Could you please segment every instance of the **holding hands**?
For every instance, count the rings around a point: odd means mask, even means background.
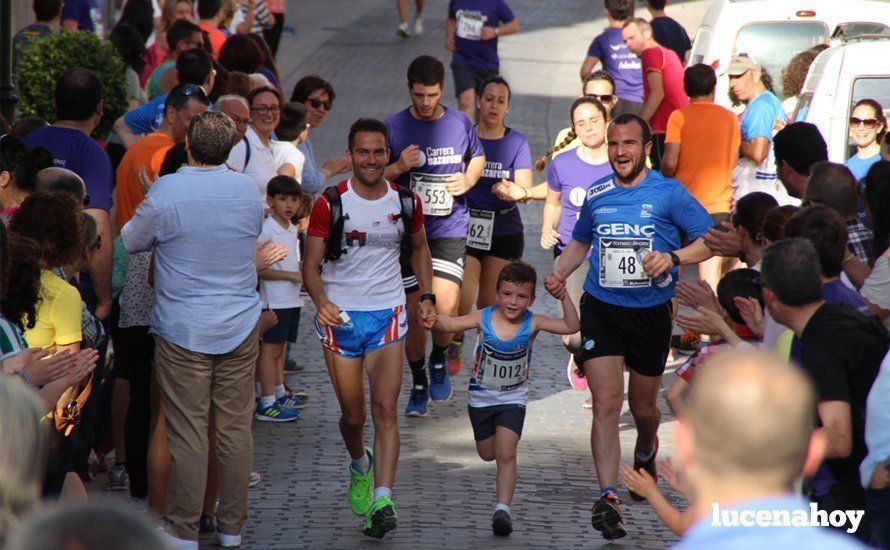
[[[567,294],[566,285],[566,276],[557,271],[552,271],[545,279],[544,284],[545,288],[552,296],[558,300],[563,300]]]

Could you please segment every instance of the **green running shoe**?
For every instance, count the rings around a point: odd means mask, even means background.
[[[397,525],[397,515],[394,504],[389,496],[384,496],[375,501],[368,512],[363,527],[363,532],[366,536],[381,539],[390,531],[394,530]]]
[[[368,472],[362,474],[354,468],[351,463],[349,467],[350,477],[350,481],[348,489],[348,500],[351,511],[355,514],[361,516],[366,514],[371,507],[373,499],[373,491],[371,486],[371,482],[374,466],[374,462],[372,450],[366,446],[365,451],[369,457],[370,465]]]

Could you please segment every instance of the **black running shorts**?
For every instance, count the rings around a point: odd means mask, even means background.
[[[463,274],[467,251],[466,238],[439,238],[437,239],[428,239],[428,245],[431,253],[433,270],[433,276],[455,282],[459,287],[462,283]],[[409,265],[402,268],[403,285],[407,293],[416,292],[419,287],[414,273]]]
[[[522,233],[514,235],[492,236],[490,251],[474,248],[471,246],[467,246],[467,255],[475,258],[481,262],[483,257],[490,256],[509,261],[519,259],[521,259],[524,249],[524,237]]]
[[[469,415],[474,434],[474,440],[482,441],[495,435],[497,426],[502,426],[514,432],[521,437],[526,413],[525,405],[515,404],[507,404],[482,407],[468,406]]]
[[[634,308],[617,306],[598,300],[585,292],[580,300],[580,313],[583,357],[585,361],[599,357],[614,356],[624,357],[627,366],[643,376],[661,376],[664,372],[669,349],[672,330],[672,310],[670,301],[652,307]]]

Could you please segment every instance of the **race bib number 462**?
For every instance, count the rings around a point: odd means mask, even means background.
[[[488,251],[491,250],[495,212],[488,210],[470,209],[470,222],[467,239],[467,246],[475,249]]]
[[[457,20],[456,35],[461,38],[469,40],[481,40],[482,29],[484,24],[483,16],[479,13],[470,12],[461,10],[457,14]]]
[[[418,195],[422,204],[422,209],[425,216],[446,216],[451,214],[453,203],[453,197],[446,188],[445,183],[451,175],[443,174],[426,174],[413,172],[411,175],[411,187]]]

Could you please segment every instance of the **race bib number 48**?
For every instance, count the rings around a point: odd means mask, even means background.
[[[483,16],[479,13],[460,11],[457,14],[457,20],[456,35],[461,38],[469,40],[481,40],[482,29],[484,24]]]
[[[489,345],[483,344],[476,377],[477,383],[484,388],[497,391],[507,391],[515,389],[525,383],[528,378],[529,367],[527,348],[514,352],[503,352],[492,349]]]
[[[495,216],[495,212],[487,210],[469,209],[470,221],[466,245],[475,249],[489,251],[492,244],[492,235]]]
[[[411,174],[411,187],[418,195],[421,201],[424,215],[429,216],[446,216],[451,214],[453,203],[453,197],[446,189],[445,183],[450,176],[445,174],[425,174],[416,172]]]
[[[648,276],[637,256],[636,249],[639,248],[647,252],[652,250],[652,239],[644,238],[605,238],[601,237],[599,241],[599,282],[601,287],[612,288],[647,287],[651,286],[651,280]]]

